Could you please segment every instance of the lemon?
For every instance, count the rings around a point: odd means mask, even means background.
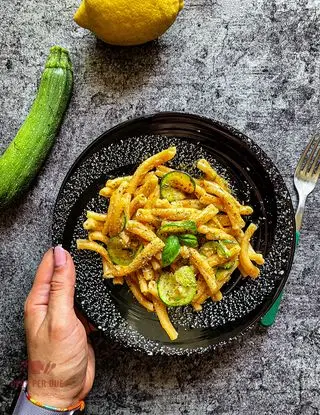
[[[142,44],[157,38],[165,32],[174,22],[179,12],[183,7],[183,0],[83,0],[74,17],[75,22],[82,27],[91,30],[98,37],[109,44],[125,46]]]

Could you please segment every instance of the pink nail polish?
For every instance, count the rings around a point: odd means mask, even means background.
[[[55,267],[60,267],[65,265],[66,263],[67,258],[66,257],[66,253],[64,249],[63,249],[61,245],[59,245],[54,248],[54,257]]]

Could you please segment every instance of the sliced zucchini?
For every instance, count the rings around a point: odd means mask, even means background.
[[[189,304],[193,299],[196,293],[197,287],[196,279],[195,274],[192,267],[188,266],[183,266],[177,270],[174,274],[170,273],[162,273],[157,283],[159,298],[168,306],[181,306]]]
[[[211,257],[213,255],[217,253],[217,242],[215,241],[210,241],[205,243],[202,245],[199,251],[201,254],[207,257]]]
[[[219,268],[221,268],[225,270],[229,270],[235,265],[235,261],[229,261],[221,265],[219,265]]]
[[[230,261],[225,264],[221,265],[216,269],[215,273],[217,281],[223,281],[227,282],[231,277],[232,273],[234,272],[238,265],[236,261]]]
[[[196,236],[192,234],[182,234],[184,235],[179,235],[178,238],[181,244],[184,245],[194,248],[197,248],[198,246],[198,240]]]
[[[217,254],[222,257],[225,258],[230,258],[231,255],[229,250],[226,246],[222,241],[208,241],[210,242],[206,242],[200,249],[199,252],[207,257],[209,257],[215,254]]]
[[[126,226],[127,220],[126,216],[124,212],[123,211],[120,218],[119,229],[119,233],[123,231],[124,230]]]
[[[220,242],[217,242],[217,251],[218,255],[224,258],[230,258],[231,256],[229,249],[226,246],[222,241],[218,241]]]
[[[215,273],[216,279],[218,281],[223,281],[229,278],[230,276],[230,271],[221,267],[218,267]]]
[[[180,249],[180,245],[178,237],[174,235],[171,235],[166,239],[164,249],[163,247],[162,256],[162,265],[165,267],[173,263],[179,254]]]
[[[119,219],[117,226],[115,226],[115,229],[113,233],[110,233],[110,236],[114,237],[116,236],[125,229],[127,220],[126,216],[124,212],[123,211]]]
[[[187,195],[195,191],[195,182],[193,178],[188,174],[183,172],[177,171],[171,171],[163,176],[160,183],[160,190],[161,198],[166,198],[169,202],[176,201],[186,199]]]
[[[221,242],[225,244],[229,244],[233,245],[237,244],[237,241],[231,240],[226,240],[222,239]]]
[[[177,201],[185,200],[187,197],[187,195],[183,192],[176,189],[168,186],[169,187],[163,188],[166,190],[161,190],[160,194],[162,199],[166,199],[170,202]]]
[[[131,244],[130,246],[126,246],[123,241],[118,235],[109,239],[107,243],[107,250],[109,254],[111,260],[114,264],[119,265],[125,265],[123,266],[129,265],[136,256],[137,252],[141,250],[141,246],[137,244]]]
[[[165,234],[170,233],[175,234],[188,232],[194,234],[192,233],[197,233],[197,229],[195,221],[187,220],[186,221],[182,221],[168,222],[160,227],[159,232],[159,234]]]

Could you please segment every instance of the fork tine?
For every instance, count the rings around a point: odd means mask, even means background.
[[[306,175],[310,173],[310,171],[314,158],[315,153],[318,148],[318,146],[320,142],[320,140],[319,135],[318,137],[314,137],[311,142],[311,146],[309,148],[310,155],[303,155],[305,164],[303,168],[301,168],[301,173]]]
[[[320,173],[320,163],[318,166],[318,164],[320,160],[320,147],[319,145],[317,152],[317,153],[310,169],[310,171],[308,174],[308,175],[313,176],[317,177],[315,178],[317,179]]]
[[[319,166],[315,173],[315,179],[318,180],[320,173],[320,164]]]
[[[308,162],[307,176],[312,176],[316,171],[320,156],[320,140],[319,138],[317,144],[314,148],[311,155],[310,153],[310,156]],[[314,155],[316,151],[317,149],[317,152],[315,156]],[[310,166],[311,162],[313,164]]]
[[[306,157],[310,149],[313,145],[313,142],[314,144],[316,138],[314,136],[309,142],[300,158],[296,168],[296,172],[300,172],[298,171],[302,170],[302,167],[306,159]]]
[[[310,175],[308,174],[312,174],[312,168],[314,160],[316,161],[317,159],[317,155],[315,156],[316,151],[319,149],[320,142],[320,138],[318,137],[315,144],[312,149],[312,150],[309,155],[304,169],[305,174]]]

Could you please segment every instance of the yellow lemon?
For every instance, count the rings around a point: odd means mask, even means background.
[[[142,44],[157,38],[165,32],[174,22],[179,12],[184,6],[183,0],[82,0],[81,5],[74,15],[74,19],[77,24],[92,31],[101,39],[109,44],[125,46]]]

